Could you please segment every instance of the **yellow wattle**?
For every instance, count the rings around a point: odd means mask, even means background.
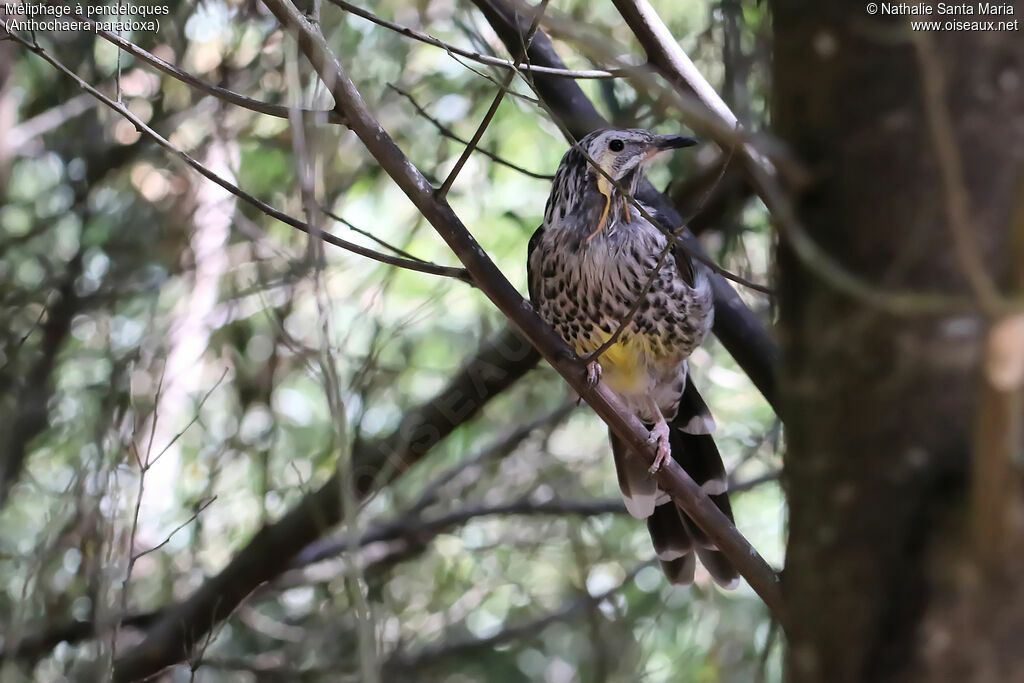
[[[610,199],[607,195],[604,209],[596,229],[591,233],[590,233],[586,239],[588,242],[601,232],[604,226],[608,216],[610,207]]]
[[[600,193],[604,196],[606,200],[603,212],[596,228],[593,232],[588,235],[587,240],[588,242],[601,232],[605,225],[610,209],[612,188],[606,177],[602,173],[597,180],[597,187]]]

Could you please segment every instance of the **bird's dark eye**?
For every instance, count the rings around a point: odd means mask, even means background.
[[[618,139],[614,139],[609,142],[609,149],[614,152],[621,152],[624,148],[624,144],[622,140]]]

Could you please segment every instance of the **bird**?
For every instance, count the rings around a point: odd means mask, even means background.
[[[650,431],[650,443],[658,445],[655,463],[648,469],[614,433],[609,433],[618,481],[628,513],[646,521],[654,548],[668,581],[683,586],[693,583],[697,557],[719,585],[730,589],[739,584],[739,573],[697,524],[661,489],[653,476],[669,456],[677,461],[731,521],[733,516],[728,497],[725,467],[711,434],[716,425],[689,374],[688,358],[707,336],[715,316],[708,267],[691,259],[681,245],[643,215],[657,216],[650,206],[641,211],[633,199],[645,181],[645,169],[664,153],[698,144],[692,137],[656,134],[644,129],[606,129],[591,132],[566,151],[555,174],[542,223],[528,242],[527,271],[530,300],[536,311],[581,358],[586,358],[607,343],[636,308],[614,343],[586,363],[588,384],[603,382]]]

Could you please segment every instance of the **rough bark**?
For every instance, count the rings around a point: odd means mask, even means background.
[[[893,315],[835,291],[782,244],[778,253],[782,354],[782,404],[789,440],[785,477],[790,507],[790,534],[784,590],[789,616],[789,679],[795,683],[872,681],[1024,681],[1024,652],[1016,644],[1024,627],[1024,586],[1020,581],[1019,527],[1008,523],[995,563],[981,563],[969,537],[971,457],[975,451],[982,363],[991,317],[974,307],[956,312]],[[1018,177],[1024,165],[1024,38],[1019,31],[913,33],[905,17],[868,16],[863,3],[773,2],[775,39],[774,108],[776,131],[817,174],[817,184],[799,200],[798,214],[807,233],[859,278],[895,290],[938,293],[973,298],[963,245],[952,238],[949,171],[940,151],[952,149],[962,172],[956,186],[966,191],[969,237],[978,248],[984,272],[1002,292],[1009,292],[1013,278],[1010,239]],[[923,68],[931,64],[947,83],[937,108],[929,101]],[[948,114],[953,135],[936,134],[930,116]],[[922,36],[935,50],[920,49]],[[1020,509],[1019,494],[1008,503]]]

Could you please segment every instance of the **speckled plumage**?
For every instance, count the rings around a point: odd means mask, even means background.
[[[635,194],[647,163],[660,152],[691,144],[691,140],[674,136],[659,137],[642,130],[602,130],[587,136],[563,156],[545,209],[544,222],[529,242],[528,277],[531,299],[538,312],[581,356],[595,351],[618,329],[644,288],[668,242],[666,236],[633,206],[615,184]],[[713,302],[709,279],[703,267],[695,265],[678,245],[673,247],[618,342],[600,355],[602,380],[621,397],[628,408],[649,425],[669,423],[672,456],[690,470],[680,450],[687,435],[702,434],[711,442],[712,455],[705,445],[692,457],[710,456],[713,466],[694,461],[707,492],[725,500],[725,476],[718,453],[707,434],[714,426],[698,394],[680,411],[688,374],[687,358],[705,338],[713,323]],[[685,584],[693,578],[693,539],[704,536],[680,513],[632,455],[611,437],[620,481],[627,507],[635,517],[646,518],[659,555],[671,580]],[[736,575],[716,550],[703,548],[702,559],[720,583],[731,584]],[[594,165],[598,164],[616,183],[612,183]]]

